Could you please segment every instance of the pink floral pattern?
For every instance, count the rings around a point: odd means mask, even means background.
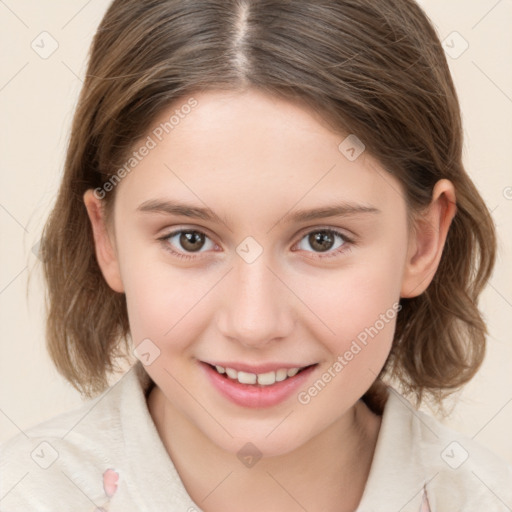
[[[110,468],[103,473],[103,488],[107,499],[104,502],[101,507],[96,507],[93,512],[108,512],[108,505],[110,502],[110,500],[117,490],[119,478],[119,475],[114,469]]]
[[[426,488],[424,486],[422,500],[421,506],[419,512],[431,512],[431,510],[428,499]]]
[[[103,488],[107,499],[101,507],[96,507],[93,512],[108,512],[108,505],[111,499],[114,495],[117,490],[119,478],[119,475],[114,469],[110,468],[103,473]],[[419,512],[431,512],[430,506],[426,489],[424,486],[423,491],[422,500]]]

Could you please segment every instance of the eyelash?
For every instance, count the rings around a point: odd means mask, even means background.
[[[316,229],[309,231],[302,235],[299,241],[301,241],[309,235],[313,233],[327,233],[339,237],[343,240],[343,244],[335,250],[331,252],[322,253],[318,252],[313,254],[321,255],[314,258],[321,259],[330,258],[338,256],[346,252],[350,251],[355,242],[344,234],[332,228],[316,228]],[[206,234],[201,231],[194,229],[181,229],[172,232],[158,239],[158,240],[162,242],[164,249],[171,253],[172,255],[185,260],[189,260],[197,258],[197,256],[176,251],[169,245],[169,239],[180,233],[189,232],[202,234],[209,238]]]

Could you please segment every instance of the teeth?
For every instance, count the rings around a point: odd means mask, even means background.
[[[226,368],[226,372],[229,378],[236,380],[238,377],[238,372],[235,370],[231,368]]]
[[[271,385],[275,383],[276,381],[276,372],[273,371],[262,374],[258,374],[257,378],[258,384],[263,385]]]
[[[256,374],[239,371],[238,374],[238,381],[243,384],[255,384],[257,379],[257,375]]]
[[[287,377],[287,370],[285,369],[278,369],[276,373],[276,381],[279,382],[285,380]]]
[[[280,369],[261,374],[257,374],[241,371],[237,371],[231,368],[226,367],[226,368],[216,365],[215,368],[219,374],[226,374],[228,378],[238,381],[243,384],[249,384],[253,385],[257,383],[262,386],[269,386],[294,376],[300,371],[300,368]]]

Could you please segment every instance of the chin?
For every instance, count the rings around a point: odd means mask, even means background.
[[[261,422],[260,428],[255,428],[254,420],[248,420],[247,424],[241,423],[228,423],[231,437],[222,429],[217,429],[213,432],[203,429],[203,434],[213,443],[225,452],[231,453],[239,458],[247,454],[265,458],[276,457],[288,454],[299,449],[312,438],[311,431],[298,432],[285,427],[279,424],[282,419],[277,422]],[[306,427],[302,421],[302,428]]]

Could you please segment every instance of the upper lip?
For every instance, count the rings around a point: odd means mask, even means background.
[[[247,372],[248,373],[261,374],[281,369],[304,368],[317,363],[309,364],[300,364],[278,363],[266,363],[254,365],[237,362],[232,362],[214,361],[216,362],[205,361],[205,363],[214,366],[220,366],[224,368],[230,368],[239,371]]]

